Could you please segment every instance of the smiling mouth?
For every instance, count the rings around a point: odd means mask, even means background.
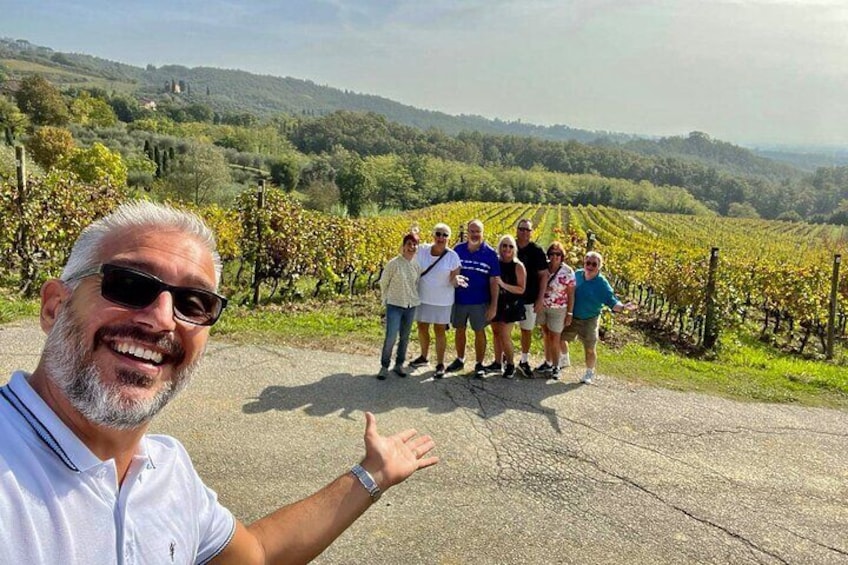
[[[109,348],[113,351],[121,355],[137,361],[147,362],[158,366],[162,364],[164,360],[164,355],[157,351],[143,347],[134,343],[116,341],[109,344]]]

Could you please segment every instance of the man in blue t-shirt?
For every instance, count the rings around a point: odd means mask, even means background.
[[[498,280],[500,276],[499,260],[496,250],[483,240],[483,223],[479,220],[472,220],[468,225],[468,241],[459,244],[453,249],[459,256],[462,264],[461,273],[467,280],[466,286],[456,288],[451,322],[456,329],[455,342],[457,357],[447,368],[447,372],[456,372],[464,367],[466,344],[466,327],[469,322],[475,334],[475,378],[483,378],[486,371],[483,364],[487,344],[485,328],[496,314],[498,295]]]

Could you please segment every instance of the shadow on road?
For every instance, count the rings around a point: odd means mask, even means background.
[[[452,375],[443,380],[432,380],[432,372],[415,374],[405,378],[392,377],[382,382],[371,375],[333,374],[308,384],[287,386],[283,385],[266,387],[259,396],[246,403],[242,409],[245,414],[255,414],[273,410],[286,411],[302,409],[310,416],[326,416],[340,411],[343,418],[351,418],[355,412],[368,410],[377,414],[387,412],[399,407],[424,409],[433,414],[444,414],[459,409],[466,409],[485,419],[500,415],[508,410],[525,412],[545,417],[556,432],[560,433],[559,421],[555,409],[543,405],[544,400],[572,391],[582,385],[539,379],[519,379],[512,381],[495,376],[480,380],[463,375]]]

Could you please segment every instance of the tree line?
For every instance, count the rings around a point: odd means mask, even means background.
[[[0,98],[0,123],[7,143],[39,144],[40,128],[66,128],[75,140],[90,145],[96,142],[121,155],[127,166],[127,179],[131,186],[195,201],[229,204],[243,185],[262,175],[286,190],[302,191],[307,205],[319,210],[360,215],[388,208],[407,209],[456,200],[607,205],[620,208],[697,214],[710,212],[732,216],[843,223],[848,215],[848,184],[844,167],[821,168],[810,175],[754,156],[746,151],[694,131],[688,138],[667,138],[650,147],[634,140],[628,147],[641,149],[642,153],[617,145],[554,141],[536,138],[465,132],[455,135],[401,125],[376,114],[341,111],[316,118],[283,114],[263,121],[247,112],[217,114],[204,104],[181,97],[163,96],[155,109],[142,107],[132,96],[95,89],[74,89],[61,92],[38,74],[23,78],[13,100]],[[44,143],[32,155],[46,170],[64,161],[56,144]],[[150,146],[167,150],[167,167],[151,155]],[[179,188],[188,178],[195,183],[192,191]],[[50,131],[53,138],[65,135]]]

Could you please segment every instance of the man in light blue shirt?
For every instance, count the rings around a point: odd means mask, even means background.
[[[616,296],[612,287],[604,275],[600,272],[603,262],[601,254],[591,250],[584,256],[583,269],[578,269],[575,274],[576,282],[575,299],[572,324],[566,327],[562,333],[562,341],[570,342],[579,337],[584,347],[586,370],[580,382],[590,384],[594,381],[597,357],[596,346],[598,339],[599,317],[605,305],[616,313],[636,310],[638,306],[630,302],[622,303]]]

